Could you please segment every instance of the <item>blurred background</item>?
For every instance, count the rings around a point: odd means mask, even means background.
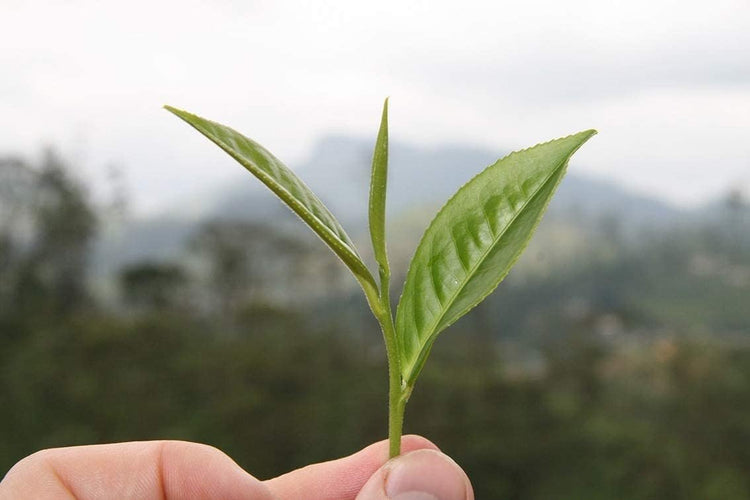
[[[467,469],[480,499],[750,499],[750,29],[750,5],[746,0],[682,1],[375,2],[207,1],[125,2],[0,0],[0,472],[39,448],[138,439],[188,439],[216,445],[260,478],[353,452],[386,436],[387,376],[381,337],[353,277],[313,234],[242,168],[160,106],[170,104],[227,124],[264,144],[298,173],[342,221],[369,261],[366,220],[369,167],[383,99],[391,95],[391,159],[388,228],[396,301],[409,260],[424,228],[447,196],[481,169],[513,150],[591,127],[601,131],[576,157],[530,247],[497,292],[440,337],[407,409],[406,431],[426,435]]]

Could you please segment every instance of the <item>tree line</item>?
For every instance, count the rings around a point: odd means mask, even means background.
[[[102,300],[90,273],[93,246],[105,218],[61,159],[50,152],[36,165],[22,159],[0,158],[0,472],[39,448],[138,439],[186,439],[209,443],[224,450],[255,475],[266,478],[306,464],[345,455],[385,436],[387,379],[379,332],[361,302],[338,284],[347,279],[334,258],[317,249],[317,242],[255,222],[214,220],[202,224],[188,240],[182,260],[132,262],[116,273],[116,304]],[[729,280],[749,262],[746,244],[706,234],[708,229],[652,240],[647,251],[607,258],[544,279],[510,280],[490,301],[442,336],[407,409],[406,430],[428,436],[468,470],[479,498],[536,499],[746,499],[750,495],[750,350],[747,342],[746,289]],[[285,296],[276,288],[310,287],[299,295]],[[332,298],[315,291],[329,283],[339,292]],[[711,296],[721,302],[722,309],[707,309]]]

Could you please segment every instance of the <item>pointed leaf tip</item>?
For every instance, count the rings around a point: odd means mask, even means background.
[[[597,131],[592,129],[509,154],[477,175],[455,193],[437,214],[423,235],[410,265],[396,316],[396,333],[400,349],[402,378],[407,385],[412,386],[424,364],[437,335],[484,299],[501,282],[526,246],[565,172],[569,158]]]
[[[177,116],[197,130],[231,156],[264,184],[309,226],[349,268],[369,296],[378,288],[374,279],[360,257],[351,239],[338,221],[328,209],[297,175],[261,145],[228,127],[165,104],[166,109]]]
[[[372,163],[369,204],[369,226],[374,255],[382,274],[390,275],[390,270],[387,255],[385,229],[385,212],[388,170],[389,141],[388,132],[388,98],[386,98],[383,106],[380,126],[374,150]]]

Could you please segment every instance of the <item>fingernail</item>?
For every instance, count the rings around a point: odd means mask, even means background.
[[[394,460],[387,477],[385,487],[386,493],[391,500],[466,500],[468,480],[465,474],[458,465],[445,455],[434,450],[419,450],[407,454]]]

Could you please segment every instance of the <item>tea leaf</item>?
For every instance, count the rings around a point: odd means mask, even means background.
[[[369,210],[369,223],[374,255],[380,269],[381,275],[390,273],[386,247],[385,230],[385,213],[388,158],[388,99],[386,99],[383,108],[380,128],[377,138],[373,158],[370,189]]]
[[[185,121],[225,151],[261,181],[300,217],[333,251],[350,269],[365,291],[368,299],[377,294],[377,285],[355,248],[353,243],[340,224],[325,206],[303,182],[285,165],[259,144],[228,127],[205,119],[185,111],[166,105],[166,109]]]
[[[422,368],[437,335],[484,299],[505,277],[527,244],[565,172],[569,157],[597,131],[589,130],[511,154],[487,168],[458,190],[438,213],[424,234],[410,265],[396,317],[396,331],[401,359],[402,384],[411,387]]]

